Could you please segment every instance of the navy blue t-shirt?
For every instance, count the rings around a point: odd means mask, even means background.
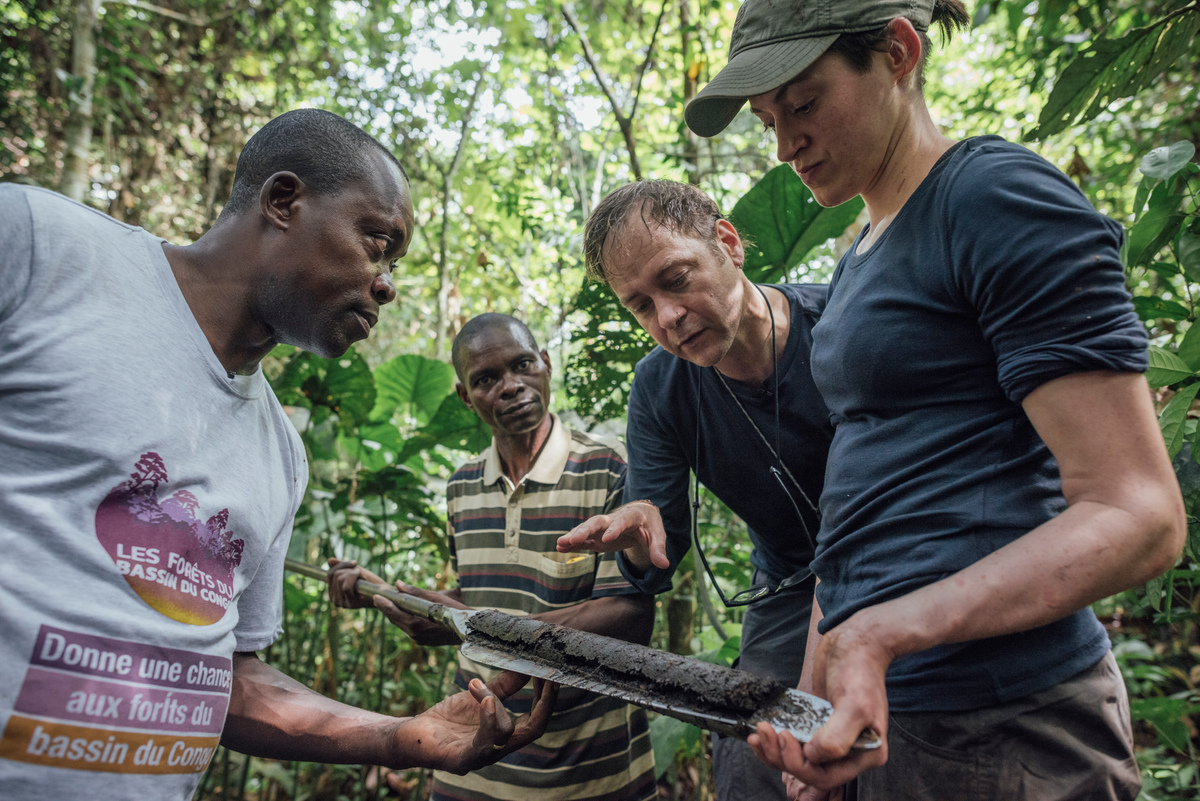
[[[711,368],[700,368],[657,347],[637,365],[629,403],[627,430],[628,471],[625,498],[650,500],[660,508],[667,537],[667,553],[672,569],[649,568],[643,576],[631,576],[623,557],[618,561],[625,576],[643,591],[653,593],[662,590],[690,544],[689,470],[695,469],[701,483],[747,523],[753,547],[751,563],[777,582],[808,566],[814,552],[789,499],[768,471],[775,459]],[[827,410],[813,382],[809,360],[813,328],[820,316],[828,288],[823,285],[773,285],[787,296],[791,320],[785,349],[776,366],[779,377],[780,448],[784,462],[814,505],[818,504],[832,431]],[[751,418],[774,448],[776,430],[774,392],[726,379]],[[814,541],[819,527],[817,514],[789,484]],[[697,396],[701,400],[699,463],[696,459]]]
[[[963,141],[938,163],[869,251],[856,255],[857,242],[838,264],[822,319],[814,331],[813,374],[836,424],[822,504],[823,524],[815,563],[823,633],[862,608],[896,598],[959,571],[1060,513],[1065,507],[1056,463],[1024,413],[1020,402],[1039,385],[1070,373],[1096,370],[1138,372],[1147,369],[1147,335],[1132,308],[1119,255],[1122,227],[1096,212],[1071,180],[1036,154],[995,136]],[[889,703],[897,711],[964,710],[1000,703],[1055,685],[1095,663],[1108,649],[1107,635],[1090,610],[1086,609],[1033,631],[938,647],[895,660],[887,675]]]

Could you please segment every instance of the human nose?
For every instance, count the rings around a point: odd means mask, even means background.
[[[668,301],[659,303],[657,307],[659,324],[664,330],[671,330],[677,327],[685,312],[683,306],[677,303]]]
[[[775,130],[777,142],[777,160],[783,163],[789,163],[795,160],[801,151],[807,144],[807,140],[803,133],[795,123],[787,122],[777,122]]]
[[[503,397],[509,397],[519,392],[525,386],[510,372],[505,372],[500,379],[500,389]]]
[[[372,296],[378,304],[384,305],[393,301],[396,296],[396,290],[391,274],[384,272],[374,278],[371,285],[371,292]]]

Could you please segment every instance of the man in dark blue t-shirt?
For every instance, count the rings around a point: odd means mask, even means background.
[[[729,603],[756,597],[744,615],[738,667],[795,686],[801,673],[814,587],[809,569],[820,521],[816,510],[833,429],[810,372],[811,333],[825,304],[826,287],[813,285],[755,286],[740,269],[745,255],[736,231],[707,196],[687,184],[660,181],[631,184],[606,196],[589,218],[585,239],[589,275],[605,282],[660,345],[637,365],[628,411],[627,444],[629,464],[625,497],[636,499],[612,514],[591,519],[561,539],[559,549],[624,550],[618,561],[625,577],[645,592],[662,592],[689,545],[688,471],[747,523],[752,543],[753,589],[739,593]],[[760,763],[741,740],[714,737],[714,779],[720,800],[787,798],[779,772]]]

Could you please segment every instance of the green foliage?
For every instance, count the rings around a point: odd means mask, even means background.
[[[1147,27],[1132,30],[1117,40],[1101,38],[1075,57],[1063,70],[1039,116],[1037,126],[1027,134],[1027,139],[1038,139],[1058,133],[1068,127],[1094,118],[1118,99],[1132,96],[1149,86],[1187,52],[1200,26],[1200,10],[1194,2]]]
[[[779,280],[793,267],[802,263],[814,249],[839,236],[855,221],[865,205],[859,196],[835,208],[822,208],[789,165],[781,165],[768,172],[734,207],[728,218],[747,240],[744,270],[753,282],[769,282]]]
[[[627,310],[619,303],[606,285],[585,281],[576,299],[576,310],[585,315],[583,327],[574,338],[580,349],[567,362],[565,383],[574,408],[580,415],[597,420],[624,417],[634,366],[656,345]]]

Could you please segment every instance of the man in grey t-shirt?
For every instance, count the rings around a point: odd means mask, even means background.
[[[213,228],[191,246],[177,247],[44,189],[0,185],[0,537],[7,557],[0,567],[0,777],[6,800],[76,796],[84,782],[93,798],[190,798],[219,743],[253,755],[278,759],[432,767],[466,773],[524,746],[542,733],[554,695],[539,683],[531,715],[513,722],[498,702],[525,683],[514,673],[472,687],[414,718],[393,718],[348,707],[311,692],[254,656],[280,634],[282,562],[308,474],[303,447],[262,375],[259,361],[281,342],[333,358],[370,333],[382,306],[396,298],[389,266],[408,249],[414,212],[403,169],[378,142],[336,114],[300,109],[273,120],[249,141],[240,158],[231,198]],[[70,593],[48,593],[38,579],[49,571]]]

